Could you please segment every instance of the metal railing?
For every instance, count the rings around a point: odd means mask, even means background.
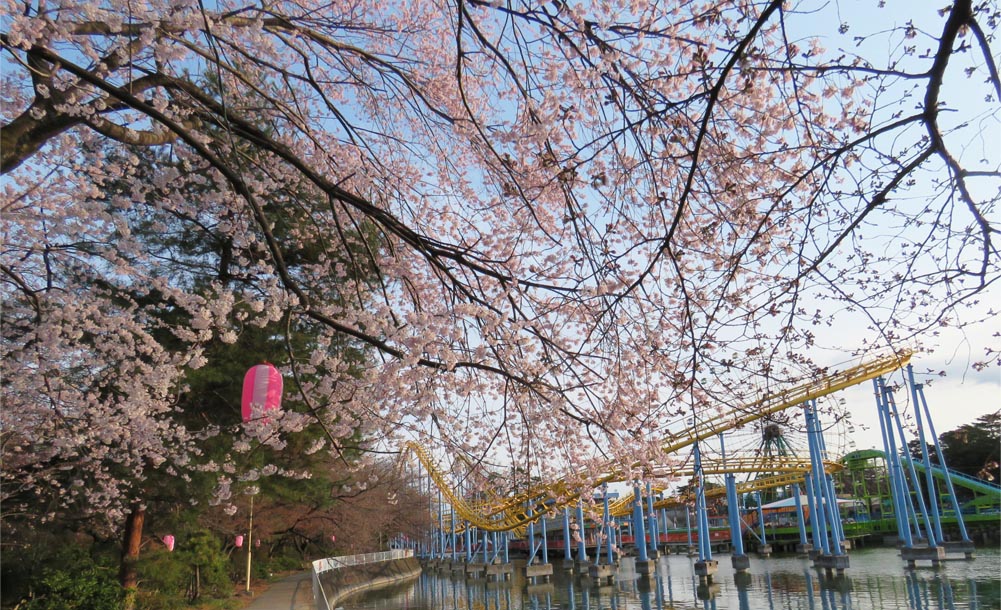
[[[326,558],[314,561],[312,564],[314,574],[318,574],[334,569],[365,564],[383,562],[391,560],[412,557],[414,553],[412,549],[399,549],[388,551],[355,555]]]

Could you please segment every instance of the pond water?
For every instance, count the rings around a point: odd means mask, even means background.
[[[670,610],[674,609],[767,610],[1001,610],[1001,555],[997,549],[978,549],[975,560],[949,560],[938,568],[924,567],[908,570],[896,549],[886,548],[852,550],[850,567],[843,576],[828,577],[812,568],[809,560],[793,556],[751,559],[750,574],[737,576],[731,569],[729,555],[718,555],[719,567],[712,589],[700,586],[693,567],[694,559],[679,554],[659,558],[655,574],[637,579],[630,559],[623,560],[614,585],[599,586],[586,579],[563,573],[557,564],[552,583],[530,585],[521,578],[505,582],[466,580],[461,573],[426,571],[415,580],[344,599],[339,605],[345,610]]]

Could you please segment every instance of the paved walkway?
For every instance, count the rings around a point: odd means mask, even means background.
[[[313,599],[311,573],[309,572],[295,574],[275,583],[246,607],[246,610],[315,610],[315,604]]]

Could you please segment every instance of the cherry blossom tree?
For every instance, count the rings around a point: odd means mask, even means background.
[[[328,451],[359,430],[385,450],[407,437],[483,460],[515,460],[536,475],[602,465],[609,459],[661,460],[658,441],[673,421],[735,408],[760,391],[823,372],[831,349],[847,356],[917,343],[943,325],[975,324],[993,314],[977,304],[997,282],[998,124],[997,7],[961,0],[937,7],[879,1],[844,15],[827,3],[773,1],[545,3],[511,1],[290,3],[70,2],[4,3],[2,124],[4,485],[49,489],[57,499],[83,494],[94,509],[121,508],[129,495],[120,483],[155,468],[185,467],[199,451],[200,429],[172,417],[186,372],[204,365],[208,341],[234,341],[249,324],[316,332],[311,346],[289,349],[286,374],[296,377],[307,416],[276,421],[271,435],[322,424]],[[180,253],[188,232],[215,240],[210,249]],[[174,241],[154,243],[133,231],[142,219]],[[831,330],[844,321],[869,326],[867,338]],[[137,146],[163,161],[150,174]]]

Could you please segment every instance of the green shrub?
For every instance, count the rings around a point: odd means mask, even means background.
[[[78,561],[45,570],[42,577],[33,587],[34,593],[19,607],[25,610],[106,610],[119,608],[124,595],[116,577],[116,572],[113,568],[93,563],[82,553]]]
[[[182,607],[191,601],[216,598],[226,598],[232,596],[232,584],[227,573],[227,556],[222,550],[218,539],[206,530],[197,530],[178,537],[174,552],[170,553],[163,549],[146,553],[137,568],[140,575],[140,591],[139,606],[144,610],[171,610]]]

